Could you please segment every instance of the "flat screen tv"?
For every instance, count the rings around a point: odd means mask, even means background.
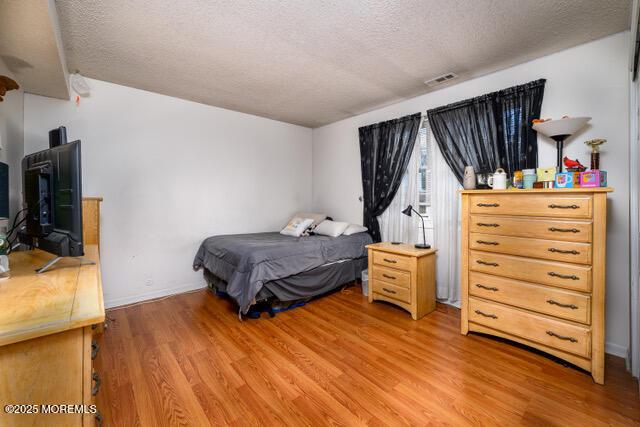
[[[81,144],[79,140],[61,145],[26,156],[22,161],[23,179],[23,192],[25,207],[27,214],[25,226],[18,232],[18,238],[21,243],[44,250],[59,257],[76,257],[84,255],[82,225]]]

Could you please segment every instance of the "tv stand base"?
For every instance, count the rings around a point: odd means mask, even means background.
[[[56,257],[51,260],[41,267],[35,270],[38,275],[47,271],[59,261],[64,258],[70,258],[68,257]],[[96,263],[93,261],[84,259],[83,257],[72,257],[79,260],[80,260],[80,265],[93,265]]]

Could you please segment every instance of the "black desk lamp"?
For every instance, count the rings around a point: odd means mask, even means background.
[[[431,248],[431,245],[426,244],[426,238],[424,221],[424,217],[411,206],[413,205],[409,205],[407,208],[402,211],[402,213],[410,217],[412,216],[412,211],[416,213],[422,220],[423,242],[425,243],[421,244],[418,243],[414,245],[416,248],[427,249]]]

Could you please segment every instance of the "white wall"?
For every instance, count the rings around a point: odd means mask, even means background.
[[[358,135],[358,127],[418,112],[512,86],[541,78],[547,79],[541,116],[548,118],[558,118],[564,115],[593,117],[591,124],[567,142],[565,154],[571,157],[579,157],[584,165],[589,163],[589,152],[582,142],[591,138],[602,137],[608,140],[601,153],[601,167],[608,171],[608,184],[616,189],[609,199],[607,278],[607,348],[609,352],[625,356],[628,345],[629,324],[629,86],[627,70],[629,33],[624,32],[595,41],[418,97],[313,130],[313,209],[325,212],[340,220],[362,223],[362,204],[357,199],[362,193]],[[544,166],[555,166],[555,143],[539,136],[539,165]]]
[[[107,307],[204,286],[202,275],[191,270],[192,260],[201,241],[210,235],[279,230],[297,209],[309,209],[311,202],[311,130],[306,128],[90,79],[91,97],[82,100],[79,107],[72,102],[32,95],[25,95],[25,154],[48,148],[48,130],[61,125],[66,125],[70,140],[82,139],[83,195],[103,197],[101,249],[104,293]]]
[[[21,206],[21,160],[23,156],[24,142],[23,134],[24,132],[23,105],[24,95],[22,89],[7,92],[4,97],[4,101],[0,103],[0,161],[7,163],[9,166],[9,193],[10,217],[12,218]],[[8,69],[1,59],[0,62],[0,75],[8,76],[15,79],[15,77]]]

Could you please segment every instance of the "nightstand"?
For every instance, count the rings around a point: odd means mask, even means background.
[[[435,259],[436,249],[420,249],[408,244],[394,245],[386,242],[368,245],[368,258],[369,284],[368,299],[370,303],[376,300],[382,300],[396,305],[410,312],[413,319],[417,320],[434,310],[436,305],[435,282]]]

